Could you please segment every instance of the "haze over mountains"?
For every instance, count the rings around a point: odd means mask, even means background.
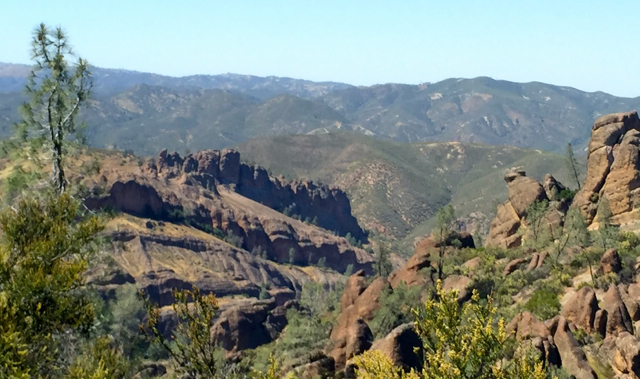
[[[495,145],[508,145],[559,152],[571,141],[579,150],[586,146],[593,121],[602,114],[637,109],[640,105],[640,98],[620,98],[602,92],[588,93],[572,88],[540,83],[516,83],[483,77],[471,79],[448,79],[437,83],[416,85],[386,84],[367,87],[357,87],[342,83],[324,82],[320,83],[296,79],[228,74],[224,75],[201,75],[178,78],[131,71],[94,68],[95,93],[92,107],[83,113],[89,127],[87,133],[90,144],[97,147],[116,147],[151,156],[163,148],[181,151],[236,146],[258,137],[294,134],[322,134],[338,130],[353,131],[383,139],[401,142],[454,141]],[[21,92],[29,66],[0,63],[0,138],[11,133],[11,124],[19,119],[16,109],[22,100]]]

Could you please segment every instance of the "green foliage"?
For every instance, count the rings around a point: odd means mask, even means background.
[[[378,244],[377,249],[375,250],[373,266],[375,274],[381,277],[386,277],[392,272],[393,268],[390,260],[390,256],[391,252],[386,244],[380,241]]]
[[[241,236],[237,235],[235,235],[232,229],[228,229],[227,232],[227,236],[223,239],[229,244],[238,248],[242,248],[244,241],[244,240]]]
[[[361,379],[381,379],[385,378],[410,379],[448,379],[452,378],[485,379],[545,379],[546,375],[542,364],[533,349],[517,349],[514,361],[498,364],[505,356],[505,349],[508,336],[504,329],[504,320],[495,320],[496,309],[490,297],[486,302],[481,302],[478,293],[474,292],[471,300],[460,307],[457,301],[458,292],[454,291],[448,293],[442,290],[442,282],[438,281],[435,299],[429,299],[414,311],[416,318],[415,327],[424,344],[423,367],[417,372],[404,373],[392,364],[390,359],[380,352],[370,351],[353,359],[357,367],[357,377]]]
[[[568,143],[566,149],[566,155],[565,157],[567,166],[567,170],[570,174],[572,180],[574,180],[578,190],[581,188],[581,185],[579,177],[580,176],[577,159],[575,157],[571,143]]]
[[[413,321],[413,315],[411,312],[412,307],[419,303],[421,295],[421,289],[418,285],[408,288],[403,281],[394,289],[387,287],[380,295],[380,308],[374,312],[373,318],[369,323],[370,328],[376,338],[381,338],[385,336],[397,326]]]
[[[41,175],[36,171],[26,171],[21,167],[17,166],[12,169],[10,174],[6,180],[6,194],[5,200],[9,201],[13,199],[17,196],[23,191],[29,188],[33,183],[41,178]]]
[[[605,196],[598,203],[597,216],[596,220],[599,225],[598,229],[593,232],[593,238],[597,245],[604,250],[615,247],[617,242],[619,228],[616,226],[611,224],[612,213],[610,208],[609,201]]]
[[[150,342],[158,345],[167,351],[175,365],[177,373],[186,375],[190,378],[196,379],[203,378],[221,378],[220,374],[221,368],[217,352],[217,348],[213,343],[209,334],[209,329],[218,306],[216,298],[212,294],[202,295],[196,286],[191,290],[172,290],[175,302],[172,306],[177,318],[177,325],[172,333],[172,343],[164,337],[159,329],[160,317],[160,309],[147,298],[144,293],[140,293],[147,309],[147,320],[146,325],[140,327]]]
[[[564,189],[558,194],[558,200],[564,200],[570,203],[572,202],[577,192],[576,190]]]
[[[438,278],[443,280],[443,267],[444,263],[443,261],[446,250],[446,243],[454,230],[456,219],[455,212],[453,206],[450,204],[439,209],[436,215],[436,222],[435,227],[432,232],[432,236],[439,245],[438,258],[437,267],[438,265]]]
[[[537,316],[542,320],[550,319],[551,318],[559,313],[561,306],[558,298],[558,294],[554,291],[546,288],[542,288],[534,293],[524,306],[524,308]]]
[[[71,379],[119,379],[128,377],[129,368],[126,359],[118,349],[113,347],[109,338],[105,336],[95,339],[90,346],[86,347],[86,351],[76,359],[76,361],[70,368],[66,378]]]
[[[92,83],[87,61],[79,58],[72,68],[66,60],[73,55],[66,35],[60,27],[53,31],[44,24],[40,24],[33,32],[32,45],[32,58],[35,64],[28,78],[26,90],[30,100],[19,108],[24,120],[18,124],[17,134],[22,141],[31,140],[33,147],[46,146],[52,152],[53,178],[54,186],[59,193],[64,192],[67,183],[64,168],[64,159],[70,140],[83,141],[82,129],[76,126],[75,120],[79,111],[89,98]],[[37,153],[36,149],[31,153]]]
[[[61,335],[76,330],[88,332],[93,323],[94,315],[92,302],[82,289],[84,273],[87,267],[87,256],[93,252],[95,235],[104,227],[98,217],[82,217],[77,202],[66,195],[54,196],[39,200],[33,198],[20,200],[16,207],[3,210],[0,217],[0,314],[0,376],[24,375],[49,377],[61,369],[57,344]]]
[[[549,245],[551,236],[549,232],[549,227],[545,216],[547,212],[549,203],[545,200],[541,201],[536,201],[529,205],[526,210],[527,233],[525,237],[525,245],[537,249],[542,249]]]

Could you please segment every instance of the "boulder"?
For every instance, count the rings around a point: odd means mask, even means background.
[[[507,276],[509,275],[518,269],[522,266],[527,262],[527,258],[517,258],[512,260],[506,265],[506,266],[503,271],[503,275]]]
[[[550,174],[546,174],[542,183],[542,187],[543,187],[547,197],[550,201],[554,201],[559,200],[559,194],[567,188],[558,181]]]
[[[612,248],[607,250],[600,260],[599,268],[597,270],[598,275],[613,273],[619,273],[622,269],[622,263],[617,250]]]
[[[633,323],[617,286],[611,284],[603,299],[603,306],[607,313],[606,333],[604,337],[618,336],[620,333],[625,332],[633,333]]]
[[[458,292],[458,303],[462,304],[462,303],[471,299],[472,292],[468,288],[472,281],[471,279],[465,276],[461,275],[450,275],[444,279],[443,284],[443,290],[448,292],[454,290]]]
[[[636,379],[640,377],[640,339],[631,334],[623,331],[615,340],[615,349],[613,355],[610,359],[612,367],[617,374],[628,374],[630,378]]]
[[[480,257],[476,257],[467,261],[462,265],[463,267],[471,272],[473,272],[479,269],[481,265],[482,261]]]
[[[377,350],[383,353],[391,359],[394,365],[402,367],[407,372],[414,368],[417,372],[421,367],[421,359],[423,352],[423,347],[421,338],[415,333],[413,324],[404,324],[394,329],[385,337],[376,341],[372,346],[370,350]]]
[[[608,318],[607,311],[603,309],[601,309],[596,312],[594,319],[594,322],[593,329],[603,337],[606,335],[606,331]]]
[[[520,219],[526,216],[526,210],[529,205],[536,201],[547,200],[546,192],[542,186],[534,179],[526,177],[525,172],[521,170],[515,170],[513,169],[503,177],[507,183],[509,191],[509,200],[514,210]]]
[[[563,368],[577,379],[597,379],[595,372],[591,367],[584,352],[570,330],[569,323],[563,316],[558,317],[553,337],[561,359]]]
[[[303,366],[298,371],[302,371],[302,374],[300,376],[301,379],[327,379],[334,378],[335,370],[335,363],[332,357],[328,357],[322,353],[320,354],[314,354],[311,361]]]
[[[517,233],[522,223],[522,219],[526,216],[526,209],[534,202],[548,199],[544,187],[531,178],[528,178],[523,170],[512,168],[504,177],[508,187],[509,193],[509,200],[502,204],[498,205],[496,216],[492,221],[490,231],[486,241],[485,245],[506,248],[512,248],[520,246],[522,242],[522,236]]]
[[[594,331],[595,317],[599,307],[595,292],[592,287],[583,287],[573,295],[564,305],[561,313],[565,318],[573,323],[578,327],[585,330],[588,334]]]
[[[530,340],[535,348],[540,352],[540,359],[545,360],[554,365],[560,365],[560,357],[552,337],[551,333],[545,324],[537,319],[537,317],[529,312],[524,312],[515,316],[505,329],[508,333],[512,333],[518,341]]]
[[[336,370],[342,370],[345,366],[347,360],[358,350],[356,346],[366,346],[366,340],[371,332],[367,332],[364,325],[373,318],[374,312],[380,307],[379,303],[382,292],[388,290],[389,286],[388,280],[380,277],[375,280],[347,307],[343,308],[335,323],[330,335],[330,339],[332,344],[331,349],[328,355],[334,359]],[[345,291],[341,303],[347,303],[352,300],[345,300],[346,293],[353,293],[353,290]],[[358,338],[363,338],[363,341],[357,342],[352,335],[357,332]],[[352,285],[358,282],[353,280]]]
[[[347,336],[345,350],[345,359],[347,360],[368,350],[372,345],[374,338],[372,333],[366,322],[359,318],[355,323],[350,326],[347,331]]]
[[[246,301],[231,307],[222,312],[217,320],[211,328],[211,337],[215,344],[225,349],[231,355],[236,354],[243,350],[256,348],[273,340],[265,325],[269,312],[275,308],[276,304],[274,300],[253,300],[251,301]]]
[[[491,246],[505,248],[514,248],[521,245],[521,236],[517,232],[521,225],[520,218],[509,201],[498,205],[495,218],[491,221],[490,231],[485,242],[485,246]]]

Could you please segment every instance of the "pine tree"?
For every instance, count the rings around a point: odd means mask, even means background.
[[[455,212],[453,206],[449,204],[449,205],[440,208],[436,215],[436,225],[432,233],[435,240],[439,245],[438,268],[438,278],[443,280],[443,262],[446,249],[447,241],[453,232],[456,220]]]
[[[565,160],[566,159],[567,168],[572,179],[575,180],[578,190],[580,190],[581,186],[579,178],[578,163],[574,155],[571,143],[567,143],[566,154]]]
[[[52,177],[54,186],[60,194],[66,190],[66,178],[64,168],[64,157],[70,140],[82,141],[82,128],[76,125],[76,116],[89,97],[92,84],[88,63],[80,57],[74,65],[69,65],[67,58],[74,56],[63,28],[50,29],[45,24],[41,24],[33,31],[32,48],[32,58],[35,63],[28,78],[26,89],[30,99],[19,108],[24,120],[17,125],[17,134],[21,141],[30,140],[33,152],[43,145],[50,149],[52,164]]]

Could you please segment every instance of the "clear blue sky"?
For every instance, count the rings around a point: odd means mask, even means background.
[[[285,76],[319,81],[329,80],[361,85],[392,82],[407,83],[433,82],[448,78],[485,76],[521,82],[540,81],[592,91],[600,90],[620,96],[640,96],[639,0],[592,1],[588,0],[475,0],[408,1],[302,0],[291,1],[119,0],[100,1],[80,0],[0,0],[0,62],[29,63],[30,31],[40,22],[65,27],[77,52],[96,66],[111,68],[123,68],[175,76],[228,73]]]

